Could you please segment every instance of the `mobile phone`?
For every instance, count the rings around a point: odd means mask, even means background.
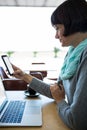
[[[11,63],[8,56],[6,55],[2,55],[1,57],[4,63],[7,70],[10,75],[12,75],[14,71],[12,67]]]

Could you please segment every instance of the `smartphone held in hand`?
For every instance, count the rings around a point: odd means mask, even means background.
[[[12,67],[11,63],[8,56],[6,55],[2,55],[1,57],[4,63],[9,74],[10,75],[12,75],[14,71]]]

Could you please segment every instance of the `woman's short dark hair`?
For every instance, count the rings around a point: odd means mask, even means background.
[[[58,7],[56,9],[52,14],[51,17],[51,21],[52,25],[61,24],[63,24],[65,28],[64,35],[65,36],[67,36],[77,32],[87,32],[87,2],[84,0],[68,0],[64,2]]]

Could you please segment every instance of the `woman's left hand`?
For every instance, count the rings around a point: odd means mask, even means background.
[[[50,86],[50,89],[52,96],[54,98],[57,103],[59,102],[65,98],[65,91],[64,91],[64,88],[63,85],[60,85],[60,87],[56,83],[55,84]],[[61,88],[60,88],[61,87]]]

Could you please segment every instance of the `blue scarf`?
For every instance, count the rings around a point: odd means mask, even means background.
[[[62,80],[65,80],[70,78],[75,74],[79,64],[80,60],[80,58],[81,54],[87,45],[87,39],[86,39],[83,41],[75,48],[71,46],[69,49],[69,50],[64,60],[63,67],[62,65],[60,76]]]

